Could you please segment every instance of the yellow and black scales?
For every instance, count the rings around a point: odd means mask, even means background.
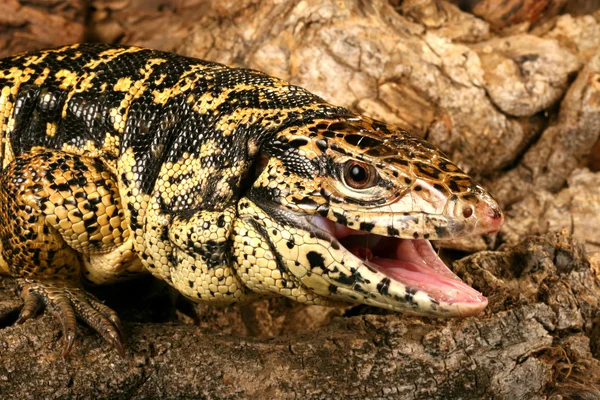
[[[399,129],[331,105],[303,89],[256,71],[236,68],[144,48],[81,43],[52,50],[22,54],[0,60],[1,181],[0,186],[0,271],[18,279],[24,303],[19,322],[30,318],[44,305],[59,316],[63,324],[67,353],[73,342],[77,317],[94,328],[122,352],[120,325],[117,315],[82,288],[82,278],[101,285],[148,271],[166,281],[188,298],[215,303],[228,304],[276,293],[310,304],[332,304],[343,300],[432,315],[455,315],[454,309],[390,278],[346,250],[318,218],[376,235],[410,238],[440,239],[491,230],[481,213],[491,208],[494,221],[502,215],[488,194],[432,146]]]

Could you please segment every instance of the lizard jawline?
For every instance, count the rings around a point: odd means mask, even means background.
[[[442,304],[464,306],[465,312],[464,316],[477,314],[487,306],[488,301],[481,293],[466,284],[447,267],[437,254],[428,240],[420,239],[405,239],[381,236],[364,231],[355,230],[323,218],[318,224],[323,229],[338,240],[343,247],[361,260],[365,264],[391,279],[400,283],[414,290],[422,291],[435,301]]]

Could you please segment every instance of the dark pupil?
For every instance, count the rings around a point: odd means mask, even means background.
[[[367,180],[367,172],[365,168],[361,166],[357,165],[355,165],[351,167],[350,172],[350,178],[354,181],[358,183],[359,183],[363,182]]]

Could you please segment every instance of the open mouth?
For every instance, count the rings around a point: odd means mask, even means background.
[[[405,239],[381,236],[364,231],[355,230],[321,217],[316,217],[318,226],[337,239],[344,248],[360,259],[368,266],[389,278],[400,283],[410,289],[424,292],[435,302],[459,309],[462,316],[476,315],[487,306],[488,301],[481,293],[466,284],[448,268],[438,255],[428,240],[420,239]]]

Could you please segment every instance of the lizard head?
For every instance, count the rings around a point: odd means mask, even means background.
[[[256,179],[239,204],[235,251],[240,277],[252,290],[278,293],[304,302],[323,304],[339,301],[361,303],[424,315],[443,316],[465,316],[477,314],[487,306],[487,298],[461,281],[440,259],[429,242],[498,231],[503,221],[502,212],[494,199],[434,146],[399,129],[362,117],[351,116],[317,121],[308,126],[287,128],[264,146],[258,162]]]

